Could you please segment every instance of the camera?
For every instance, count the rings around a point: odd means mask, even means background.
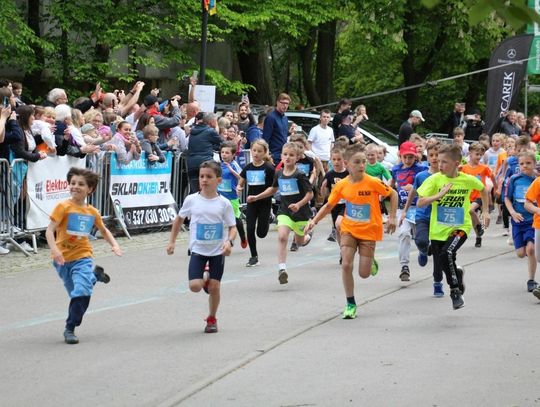
[[[8,107],[10,105],[9,98],[6,96],[4,96],[3,99],[3,107]]]

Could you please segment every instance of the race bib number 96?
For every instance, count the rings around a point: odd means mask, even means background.
[[[358,205],[347,202],[346,205],[346,214],[348,218],[356,222],[361,222],[365,223],[370,222],[371,217],[370,216],[370,204],[364,204]]]

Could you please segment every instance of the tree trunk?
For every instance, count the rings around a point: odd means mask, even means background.
[[[303,83],[304,90],[309,104],[315,106],[321,104],[321,101],[313,80],[313,68],[312,68],[314,44],[315,44],[317,32],[314,28],[310,33],[310,36],[306,44],[298,47],[298,51],[301,63]]]
[[[481,92],[486,89],[488,72],[483,72],[476,75],[470,76],[468,79],[468,88],[464,98],[467,108],[467,113],[471,109],[478,108],[477,104],[480,96]],[[473,71],[488,68],[489,64],[489,58],[485,58],[478,61],[470,67],[469,71]]]
[[[239,50],[236,51],[243,82],[254,86],[257,90],[249,92],[249,97],[251,102],[256,104],[273,105],[275,101],[274,87],[272,85],[272,80],[268,62],[268,54],[260,35],[256,32],[247,32],[243,43],[239,45]]]
[[[333,84],[333,80],[335,53],[335,45],[337,24],[335,20],[327,23],[320,25],[318,31],[317,51],[316,62],[316,80],[315,78],[317,92],[321,103],[327,103],[335,99],[335,93]]]
[[[34,100],[42,96],[44,97],[47,90],[44,83],[42,81],[42,72],[45,64],[43,50],[39,47],[34,48],[36,63],[39,68],[31,72],[25,72],[24,83],[26,88],[33,92],[32,96]],[[40,0],[28,0],[28,25],[39,39],[41,38],[40,25]]]

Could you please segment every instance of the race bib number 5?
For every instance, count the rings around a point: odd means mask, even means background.
[[[361,222],[365,223],[370,222],[371,217],[370,216],[370,204],[364,204],[358,205],[347,202],[346,205],[346,214],[348,218],[356,222]]]
[[[70,213],[68,216],[67,229],[67,233],[71,235],[80,236],[88,236],[91,232],[94,224],[95,218],[94,216],[74,213]]]
[[[455,226],[460,226],[464,224],[464,209],[461,207],[446,207],[438,206],[437,209],[437,223],[444,225]]]
[[[223,223],[213,224],[199,224],[198,222],[196,232],[196,239],[199,243],[204,244],[215,244],[215,243],[223,240]]]

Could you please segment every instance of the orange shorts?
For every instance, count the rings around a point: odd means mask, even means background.
[[[358,253],[362,256],[374,258],[376,243],[376,241],[370,240],[358,239],[351,235],[351,234],[347,232],[341,234],[341,246],[350,247],[354,249],[358,249]]]

